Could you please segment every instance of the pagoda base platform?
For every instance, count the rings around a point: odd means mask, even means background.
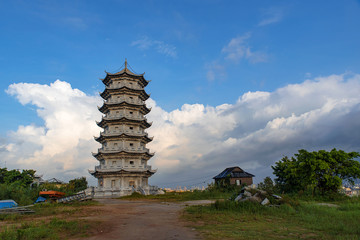
[[[156,186],[149,186],[146,188],[141,188],[135,189],[135,188],[115,189],[110,189],[95,187],[93,188],[92,193],[93,198],[114,198],[131,195],[132,193],[137,192],[144,195],[153,195],[164,194],[164,192]]]

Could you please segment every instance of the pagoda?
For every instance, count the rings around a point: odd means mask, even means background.
[[[104,114],[101,121],[96,124],[103,129],[99,137],[94,137],[97,142],[101,143],[102,147],[97,152],[92,155],[99,161],[99,165],[94,168],[96,169],[88,172],[98,179],[98,186],[95,190],[95,197],[118,196],[130,195],[135,191],[145,195],[150,194],[150,187],[148,184],[148,178],[154,174],[157,170],[152,170],[150,165],[148,165],[148,160],[154,155],[146,148],[146,144],[152,141],[152,137],[149,137],[145,130],[151,126],[144,115],[148,114],[151,109],[147,108],[145,102],[149,97],[144,89],[150,81],[145,80],[144,74],[136,74],[129,70],[127,62],[125,59],[125,67],[120,71],[116,73],[110,73],[106,72],[106,77],[101,79],[105,86],[105,90],[100,95],[104,100],[103,106],[97,108]]]

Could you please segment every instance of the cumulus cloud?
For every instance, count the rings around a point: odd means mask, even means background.
[[[291,84],[271,92],[249,92],[242,95],[235,103],[216,106],[205,106],[201,104],[184,104],[181,108],[168,112],[158,106],[154,100],[150,99],[146,102],[152,109],[147,118],[154,123],[148,130],[150,136],[155,137],[148,147],[157,154],[148,162],[159,171],[150,179],[151,183],[163,186],[190,185],[206,181],[227,167],[237,165],[256,175],[256,181],[260,181],[272,172],[270,166],[284,155],[292,155],[299,149],[304,148],[308,150],[330,149],[334,147],[348,151],[359,151],[360,139],[360,97],[360,75],[343,74],[317,78],[297,84]],[[28,125],[19,127],[17,131],[11,133],[6,143],[2,142],[0,154],[2,159],[8,159],[8,164],[15,168],[33,168],[50,176],[66,176],[68,179],[84,175],[91,179],[86,171],[98,163],[89,153],[96,150],[98,144],[92,139],[92,135],[99,135],[99,130],[93,121],[101,117],[95,106],[101,104],[100,97],[88,96],[79,90],[71,88],[70,84],[58,80],[50,85],[28,84],[23,83],[11,85],[6,92],[16,97],[22,104],[32,104],[36,106],[38,114],[45,121],[43,126]]]
[[[3,153],[8,160],[8,166],[16,168],[34,168],[39,172],[51,176],[55,175],[63,179],[68,179],[72,177],[70,173],[80,176],[86,174],[87,168],[85,167],[95,163],[91,155],[91,150],[95,151],[98,144],[93,140],[93,136],[99,134],[100,129],[94,123],[95,119],[99,119],[101,115],[97,110],[96,106],[101,104],[101,97],[88,96],[80,90],[72,88],[70,84],[59,80],[49,85],[44,85],[27,83],[11,84],[6,92],[11,95],[15,96],[22,105],[30,104],[36,106],[38,116],[44,120],[44,126],[37,126],[32,124],[25,126],[19,126],[17,131],[9,133],[10,143],[7,145],[12,147]]]
[[[131,46],[135,46],[142,50],[145,50],[153,48],[159,53],[164,54],[162,55],[173,57],[171,58],[176,58],[177,56],[177,54],[176,47],[172,45],[166,43],[162,41],[154,40],[153,40],[146,36],[144,36],[144,37],[131,43]]]
[[[157,150],[157,154],[153,161],[155,165],[161,169],[161,174],[153,177],[161,182],[168,177],[166,181],[170,184],[168,179],[176,179],[190,184],[195,177],[202,176],[213,176],[227,167],[238,165],[255,174],[259,182],[267,175],[271,175],[272,171],[270,167],[284,155],[292,155],[299,149],[304,148],[309,150],[330,149],[334,147],[343,149],[347,151],[359,151],[360,135],[360,123],[356,120],[360,115],[360,98],[358,94],[360,87],[360,75],[334,75],[306,81],[302,83],[289,85],[272,92],[248,92],[239,97],[238,101],[233,104],[225,104],[215,107],[198,104],[189,105],[185,104],[182,108],[171,112],[165,112],[153,101],[148,103],[156,110],[149,114],[149,118],[153,118],[156,123],[149,131],[156,138],[149,146]]]
[[[223,48],[221,52],[226,55],[225,59],[238,63],[241,59],[245,59],[251,62],[251,63],[266,62],[267,60],[267,55],[264,53],[260,51],[254,51],[247,45],[247,41],[250,37],[250,33],[246,33],[248,34],[231,39],[229,43],[225,46]]]

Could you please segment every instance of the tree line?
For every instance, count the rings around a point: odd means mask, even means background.
[[[85,177],[77,178],[71,180],[66,184],[59,184],[44,182],[46,183],[38,184],[34,183],[34,179],[36,171],[31,169],[27,170],[9,170],[6,168],[0,168],[0,200],[9,199],[13,199],[21,205],[31,204],[35,201],[39,194],[40,190],[52,190],[64,192],[68,195],[71,195],[86,189],[88,184]]]
[[[285,156],[272,167],[274,175],[276,176],[274,185],[270,177],[265,178],[263,182],[259,184],[259,188],[270,191],[281,193],[309,192],[313,195],[318,194],[324,195],[337,193],[340,189],[344,181],[354,184],[355,180],[360,178],[360,163],[356,159],[360,157],[359,152],[346,152],[342,150],[338,150],[334,148],[330,151],[326,151],[324,150],[309,152],[303,149],[299,150],[292,158]]]

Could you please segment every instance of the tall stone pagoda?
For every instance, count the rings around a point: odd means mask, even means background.
[[[105,85],[105,89],[100,95],[104,100],[103,106],[97,108],[104,114],[101,121],[96,124],[103,129],[99,136],[94,139],[103,145],[97,152],[92,155],[99,161],[99,165],[95,167],[95,171],[91,170],[88,172],[98,179],[98,186],[95,191],[95,197],[112,196],[119,196],[130,195],[135,191],[146,195],[150,193],[150,187],[148,184],[148,178],[154,174],[157,170],[152,170],[150,165],[148,165],[148,160],[154,155],[146,148],[146,144],[152,141],[152,137],[149,137],[145,130],[151,126],[151,125],[144,116],[150,112],[145,103],[149,96],[144,89],[150,81],[145,80],[144,74],[136,74],[129,70],[125,59],[125,68],[116,73],[110,73],[106,72],[106,77],[102,81]]]

